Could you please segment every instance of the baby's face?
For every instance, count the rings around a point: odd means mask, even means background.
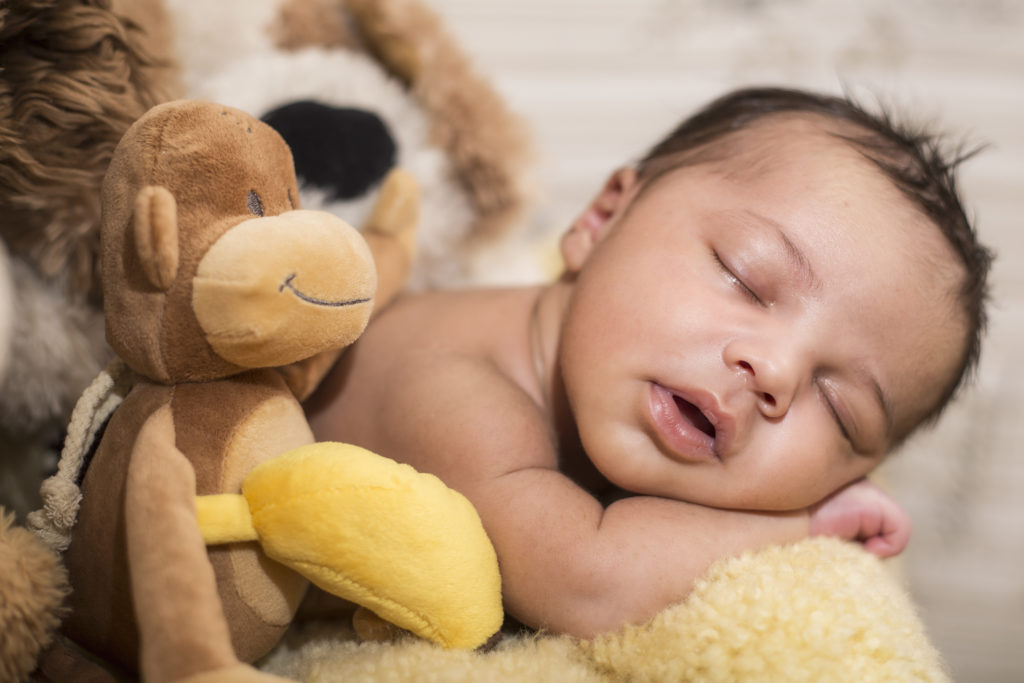
[[[919,421],[954,374],[963,347],[964,327],[954,294],[962,272],[942,234],[876,168],[848,146],[799,121],[762,124],[786,144],[771,144],[739,165],[686,167],[670,172],[641,193],[631,187],[580,271],[564,324],[561,352],[565,385],[585,450],[607,479],[629,491],[736,509],[783,510],[804,508],[875,468],[895,440]]]

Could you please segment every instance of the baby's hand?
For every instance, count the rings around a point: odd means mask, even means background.
[[[832,536],[861,542],[869,552],[883,558],[899,554],[906,547],[911,531],[911,521],[906,512],[877,486],[866,479],[861,479],[845,487],[811,508],[810,534]]]

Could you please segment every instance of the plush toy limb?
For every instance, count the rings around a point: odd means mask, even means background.
[[[407,85],[429,114],[432,122],[431,136],[444,149],[449,150],[458,180],[465,185],[480,218],[470,238],[487,240],[504,232],[519,216],[526,202],[525,168],[531,157],[529,135],[523,122],[511,112],[488,80],[476,72],[456,41],[448,33],[439,17],[423,3],[410,0],[345,0],[345,6],[351,12],[370,52]]]
[[[335,48],[339,47],[353,49],[358,48],[359,40],[354,34],[345,16],[334,7],[333,3],[322,0],[283,0],[279,8],[277,22],[269,28],[277,46],[284,50],[296,50],[306,47]]]
[[[299,402],[303,401],[311,395],[325,375],[330,371],[344,349],[335,349],[323,352],[306,359],[277,369],[282,375],[289,389]]]
[[[379,312],[397,295],[407,280],[416,252],[416,237],[419,220],[419,194],[418,185],[414,177],[406,171],[395,168],[383,181],[375,207],[362,233],[373,255],[378,272],[378,282],[374,313]]]
[[[401,290],[408,278],[416,250],[416,236],[419,219],[419,193],[417,181],[409,172],[394,168],[383,181],[373,212],[361,232],[372,253],[378,276],[373,315],[379,313]],[[289,388],[300,402],[312,394],[344,349],[332,349],[279,369]]]
[[[140,431],[129,464],[125,506],[128,556],[140,638],[141,675],[146,681],[219,680],[267,680],[265,676],[238,662],[231,643],[230,631],[223,614],[215,577],[196,521],[194,500],[196,492],[195,475],[190,463],[174,445],[174,424],[170,408],[165,406],[151,416]]]
[[[197,519],[204,541],[208,545],[216,545],[259,540],[258,532],[253,525],[248,503],[243,496],[236,494],[213,494],[196,497]]]
[[[287,680],[274,675],[258,671],[247,665],[239,663],[229,668],[206,672],[194,675],[180,681],[180,683],[277,683]]]
[[[78,647],[67,639],[59,636],[40,658],[32,679],[47,682],[75,681],[75,683],[119,683],[126,678],[126,674],[107,662],[102,661]]]

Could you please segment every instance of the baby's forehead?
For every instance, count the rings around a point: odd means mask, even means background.
[[[958,260],[938,223],[909,195],[886,169],[888,165],[901,163],[889,154],[875,154],[868,136],[869,132],[849,122],[834,120],[819,114],[786,114],[767,117],[731,134],[718,142],[722,147],[704,160],[695,160],[692,171],[735,181],[736,190],[749,196],[749,186],[767,188],[764,194],[773,200],[780,195],[787,196],[793,204],[812,204],[827,198],[852,210],[874,210],[878,218],[896,222],[909,232],[924,231],[940,238],[914,242],[918,246],[906,256],[923,259],[933,265]]]
[[[719,148],[708,157],[712,166],[729,172],[747,175],[766,172],[788,163],[806,163],[810,160],[827,161],[835,172],[865,173],[883,175],[878,165],[864,154],[865,143],[869,144],[872,133],[856,124],[814,113],[789,112],[765,116],[727,135],[710,145]]]

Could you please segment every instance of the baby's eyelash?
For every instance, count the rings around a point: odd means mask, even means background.
[[[852,443],[851,437],[846,427],[838,413],[833,402],[825,391],[819,386],[819,391],[826,406],[831,415],[838,427],[843,438],[848,442]]]
[[[712,249],[712,256],[718,266],[736,286],[749,298],[754,302],[759,304],[763,303],[756,293],[733,272],[723,261],[716,250]]]

